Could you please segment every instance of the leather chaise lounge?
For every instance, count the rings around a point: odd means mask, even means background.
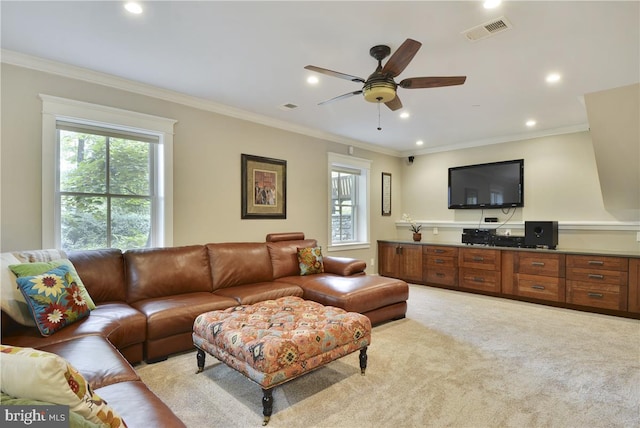
[[[96,393],[110,404],[131,428],[136,426],[177,427],[184,426],[171,410],[142,382],[131,365],[144,360],[152,362],[161,360],[172,354],[193,349],[192,332],[194,319],[201,313],[288,296],[295,296],[366,315],[376,324],[405,317],[409,286],[400,280],[365,274],[366,262],[349,258],[323,257],[324,272],[301,277],[297,256],[298,249],[317,246],[317,240],[306,239],[303,233],[268,234],[265,242],[215,243],[177,247],[129,250],[124,252],[116,249],[94,250],[70,252],[68,256],[96,306],[89,316],[47,337],[42,337],[37,328],[20,325],[2,311],[2,344],[35,348],[62,356],[83,375]]]

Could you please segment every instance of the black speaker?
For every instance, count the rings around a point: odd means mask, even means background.
[[[558,243],[558,221],[525,221],[525,245],[529,247],[535,247],[542,246],[547,247],[550,249],[555,249]]]

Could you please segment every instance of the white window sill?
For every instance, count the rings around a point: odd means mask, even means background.
[[[370,242],[353,242],[355,243],[333,244],[328,246],[328,252],[333,252],[344,251],[364,249],[370,249]]]

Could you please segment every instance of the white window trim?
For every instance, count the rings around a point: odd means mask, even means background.
[[[56,122],[59,120],[127,130],[155,135],[159,137],[160,152],[164,166],[160,170],[156,179],[158,211],[152,220],[156,234],[153,238],[153,246],[173,246],[173,140],[175,120],[126,110],[42,94],[38,94],[43,103],[42,114],[42,248],[60,248],[59,221],[55,201],[55,185],[58,172],[57,157],[57,131]],[[157,226],[163,224],[162,229]]]
[[[328,177],[327,182],[329,199],[327,204],[328,214],[328,247],[327,251],[341,251],[361,249],[366,249],[370,248],[370,199],[370,176],[371,160],[329,152],[328,155]],[[360,221],[364,220],[366,224],[360,226],[358,237],[365,235],[365,239],[355,242],[340,244],[333,244],[332,239],[332,235],[331,212],[332,208],[331,200],[332,190],[331,185],[332,169],[336,166],[360,170],[366,183],[366,190],[359,189],[360,193],[360,197],[367,200],[363,203],[359,200],[360,211]]]

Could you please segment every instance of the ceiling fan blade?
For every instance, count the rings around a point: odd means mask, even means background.
[[[401,109],[403,106],[397,94],[396,94],[395,98],[394,98],[390,101],[386,102],[385,104],[390,110],[395,111]]]
[[[323,68],[310,65],[303,67],[308,70],[314,71],[319,73],[343,79],[364,83],[365,81],[364,79],[356,76],[349,75],[344,73],[338,72]]]
[[[390,75],[392,77],[396,77],[406,68],[420,48],[422,44],[416,40],[410,39],[406,39],[403,43],[393,54],[382,69],[382,73]]]
[[[464,84],[466,80],[466,76],[452,76],[448,77],[422,77],[408,78],[401,81],[398,86],[407,89],[432,88],[437,87],[460,85]]]
[[[325,101],[319,103],[318,105],[322,105],[350,97],[355,95],[362,94],[362,90],[357,90],[359,91],[356,91],[344,94]]]

